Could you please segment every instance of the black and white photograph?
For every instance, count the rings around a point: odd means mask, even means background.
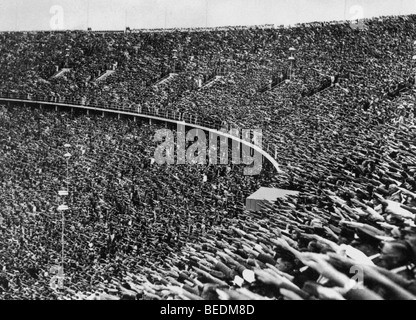
[[[416,300],[416,0],[0,0],[0,300],[139,300],[139,305],[157,302],[147,314],[153,319],[230,316],[254,319],[270,305],[275,309],[288,300]]]

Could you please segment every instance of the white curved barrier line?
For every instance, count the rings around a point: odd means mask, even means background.
[[[284,173],[275,159],[265,151],[257,146],[246,141],[236,137],[230,134],[226,133],[213,129],[195,124],[185,122],[167,118],[165,118],[139,113],[124,111],[116,109],[110,109],[98,108],[90,106],[76,105],[69,104],[56,102],[49,102],[30,100],[17,99],[5,98],[0,97],[0,101],[28,103],[43,105],[59,106],[73,108],[83,109],[127,115],[131,116],[145,118],[165,122],[169,122],[178,125],[178,124],[199,129],[213,133],[236,141],[249,147],[258,152],[266,158],[274,167],[278,173]]]

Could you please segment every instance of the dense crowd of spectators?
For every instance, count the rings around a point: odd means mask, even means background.
[[[202,232],[212,233],[211,226],[222,225],[225,218],[237,218],[243,210],[244,199],[261,186],[258,177],[243,176],[241,167],[232,165],[228,166],[159,166],[154,159],[156,143],[153,138],[158,127],[130,120],[123,121],[99,116],[87,116],[11,107],[3,110],[1,117],[1,207],[2,237],[1,266],[9,281],[10,291],[3,291],[4,297],[14,297],[12,293],[31,296],[26,290],[41,298],[51,293],[49,286],[51,279],[50,268],[61,263],[61,215],[57,209],[60,204],[65,203],[71,208],[66,214],[65,236],[66,242],[64,251],[65,273],[69,278],[65,282],[69,289],[85,291],[97,289],[108,276],[125,276],[127,272],[139,272],[146,262],[163,265],[166,257],[181,250],[187,243],[197,242]],[[68,181],[70,198],[59,197],[58,191],[67,189]],[[67,181],[67,165],[64,155],[70,153]]]
[[[80,32],[54,33],[2,34],[0,88],[4,95],[16,93],[41,97],[55,97],[99,105],[112,103],[163,115],[167,111],[194,115],[194,119],[216,124],[226,121],[230,127],[263,129],[263,146],[282,166],[285,174],[278,174],[266,164],[260,176],[246,177],[239,166],[157,166],[152,158],[155,146],[151,136],[158,127],[128,121],[8,107],[1,109],[1,198],[2,243],[0,289],[3,298],[133,299],[415,299],[416,213],[416,163],[414,90],[415,80],[413,67],[415,16],[368,20],[363,31],[348,24],[325,24],[284,29],[258,29],[200,32],[101,34]],[[64,188],[66,164],[63,156],[65,143],[71,144],[70,173],[70,210],[66,222],[66,256],[64,288],[56,291],[50,287],[50,267],[60,264],[60,217],[55,210],[59,201],[57,190]],[[279,187],[301,191],[299,198],[279,201],[256,213],[244,211],[244,199],[261,186]],[[286,78],[291,47],[296,48],[296,62],[291,68],[290,81],[275,81]],[[113,67],[116,72],[103,82],[94,81],[102,72]],[[210,87],[200,88],[197,79],[213,80],[213,75],[221,75]],[[62,67],[72,69],[57,79],[50,77]],[[177,73],[161,85],[153,85],[171,73]],[[262,90],[271,80],[274,86],[269,90]]]

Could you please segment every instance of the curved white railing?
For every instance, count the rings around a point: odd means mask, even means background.
[[[215,124],[212,122],[199,121],[195,116],[192,124],[192,115],[188,115],[189,122],[180,119],[186,118],[183,113],[176,116],[177,113],[169,111],[164,113],[161,117],[157,111],[150,111],[140,110],[137,105],[131,105],[127,107],[107,104],[103,107],[89,104],[88,105],[75,103],[79,101],[68,101],[64,99],[55,97],[51,99],[47,99],[36,97],[36,99],[31,99],[29,95],[7,94],[7,97],[0,95],[0,102],[11,102],[26,103],[42,105],[59,106],[69,108],[74,108],[113,113],[149,119],[159,121],[172,123],[178,125],[182,125],[210,132],[236,141],[258,152],[272,164],[278,173],[283,173],[275,159],[266,151],[259,147],[235,136],[218,130],[214,128]]]

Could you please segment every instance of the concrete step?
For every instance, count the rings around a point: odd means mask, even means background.
[[[202,89],[208,88],[212,86],[221,79],[224,77],[222,76],[215,76],[215,78],[204,85],[203,84]]]
[[[60,70],[53,75],[50,79],[56,79],[63,76],[66,73],[72,70],[69,68],[64,68]]]
[[[113,70],[107,70],[107,71],[95,80],[95,82],[98,82],[106,80],[108,77],[115,73],[115,71]]]
[[[179,75],[175,73],[170,73],[170,74],[154,85],[154,86],[158,86],[169,82],[174,78]]]

